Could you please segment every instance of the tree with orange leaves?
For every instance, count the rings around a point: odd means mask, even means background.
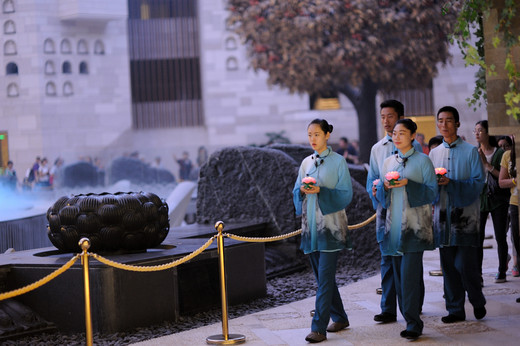
[[[389,91],[424,87],[437,73],[437,64],[447,62],[450,57],[448,37],[456,23],[459,1],[411,0],[228,0],[228,24],[246,43],[251,66],[256,70],[260,69],[269,72],[268,83],[286,88],[291,92],[305,93],[322,95],[342,93],[351,101],[357,112],[362,161],[368,162],[371,146],[377,141],[376,98],[378,91]]]

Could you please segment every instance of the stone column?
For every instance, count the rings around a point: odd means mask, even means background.
[[[485,61],[488,66],[495,65],[496,75],[491,75],[487,74],[486,77],[488,104],[488,117],[490,128],[493,134],[510,134],[520,132],[520,122],[511,117],[506,114],[506,105],[504,99],[504,95],[508,90],[509,81],[505,69],[506,48],[503,42],[495,48],[493,45],[493,39],[496,35],[495,28],[497,24],[499,14],[503,8],[503,0],[493,0],[493,6],[488,19],[484,21],[484,35]],[[513,49],[516,67],[520,67],[520,47],[516,45]],[[520,17],[517,16],[513,21],[513,28],[514,32],[520,32]],[[519,12],[520,10],[520,5],[517,5]],[[502,39],[502,35],[498,36]]]
[[[485,61],[488,66],[495,65],[496,75],[486,75],[488,106],[487,104],[489,127],[489,132],[493,135],[515,135],[516,145],[516,164],[517,170],[520,166],[520,121],[515,120],[513,117],[506,114],[506,105],[504,99],[504,95],[508,90],[509,80],[505,70],[506,48],[503,42],[495,48],[493,45],[493,39],[496,35],[495,28],[498,22],[499,17],[504,7],[504,0],[493,0],[489,18],[484,21],[484,37]],[[520,33],[520,17],[516,16],[513,20],[512,30],[515,37],[518,37]],[[520,45],[513,46],[514,63],[520,70]],[[520,10],[520,4],[516,4],[517,8],[517,14]],[[504,39],[500,33],[499,38]]]

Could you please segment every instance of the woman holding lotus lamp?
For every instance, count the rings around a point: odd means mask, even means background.
[[[307,342],[316,343],[326,340],[326,332],[337,332],[348,327],[349,323],[348,317],[344,309],[335,279],[337,258],[340,250],[349,248],[348,233],[348,223],[345,209],[352,199],[353,192],[349,170],[345,159],[326,144],[334,127],[323,119],[315,119],[307,126],[308,139],[314,153],[303,160],[300,167],[298,177],[293,188],[294,203],[297,215],[302,215],[301,249],[309,255],[311,266],[314,272],[318,286],[316,296],[315,311],[311,325],[311,333],[305,338]],[[332,322],[327,328],[330,318]]]
[[[418,126],[411,119],[399,119],[393,131],[392,140],[398,152],[384,160],[382,174],[385,180],[374,182],[376,190],[374,198],[388,210],[386,218],[386,231],[382,244],[383,255],[392,257],[392,261],[399,308],[407,323],[406,329],[401,332],[401,336],[408,339],[416,339],[422,334],[423,323],[419,316],[422,309],[422,292],[421,283],[423,251],[435,249],[432,224],[432,203],[437,195],[437,179],[433,165],[428,156],[415,150],[412,144]]]

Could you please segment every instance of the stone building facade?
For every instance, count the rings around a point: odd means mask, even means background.
[[[133,49],[144,44],[132,40],[147,40],[135,34],[134,27],[139,26],[153,38],[170,34],[172,44],[183,37],[174,36],[178,24],[187,19],[164,15],[157,19],[144,7],[146,2],[141,0],[0,0],[2,7],[0,17],[3,49],[0,60],[3,71],[0,81],[0,135],[5,132],[8,142],[8,155],[20,173],[30,166],[36,155],[48,157],[51,162],[60,155],[68,164],[82,156],[100,157],[106,165],[115,157],[135,151],[145,160],[151,162],[155,156],[162,156],[164,166],[176,173],[178,169],[172,156],[187,150],[194,161],[199,146],[204,146],[211,152],[222,147],[235,145],[264,144],[268,139],[266,133],[282,133],[293,143],[307,143],[306,126],[315,117],[326,117],[335,127],[332,140],[335,144],[342,135],[357,140],[357,118],[354,108],[346,98],[339,96],[340,109],[332,110],[310,110],[308,95],[293,95],[276,87],[267,86],[265,72],[255,73],[248,65],[245,49],[237,35],[226,28],[226,0],[188,0],[196,5],[196,15],[189,33],[198,40],[197,56],[200,72],[200,113],[197,122],[161,125],[144,128],[136,124],[136,96],[133,92],[132,67],[135,61],[176,59],[180,53],[155,53],[165,47],[149,46],[150,57],[145,56],[146,50],[136,56]],[[433,110],[449,104],[459,108],[461,115],[461,133],[475,145],[472,132],[475,122],[486,118],[485,108],[473,113],[464,100],[472,94],[475,70],[464,66],[457,48],[451,50],[454,57],[451,65],[440,67],[440,74],[433,81]],[[128,14],[130,6],[135,6],[143,18],[142,22],[133,22]],[[165,116],[180,109],[165,103],[162,111]],[[172,6],[183,6],[187,0],[171,0]],[[163,27],[160,33],[151,28]]]
[[[0,57],[2,72],[0,83],[0,131],[7,133],[10,160],[14,160],[19,176],[32,163],[37,155],[47,157],[51,163],[57,156],[65,157],[70,161],[82,155],[90,155],[100,152],[118,138],[122,132],[131,127],[128,65],[128,43],[126,39],[126,0],[105,1],[101,0],[2,0],[0,16],[3,51]]]

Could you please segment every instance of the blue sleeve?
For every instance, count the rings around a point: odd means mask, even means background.
[[[379,179],[379,168],[376,161],[375,156],[372,149],[371,153],[369,169],[367,177],[366,189],[372,202],[373,207],[376,211],[377,210],[377,206],[379,202],[377,200],[372,194],[372,190],[373,182],[374,180]]]
[[[305,196],[302,195],[300,191],[301,181],[303,179],[302,174],[302,168],[300,167],[298,176],[293,189],[293,202],[295,207],[295,211],[296,215],[301,215],[302,213],[302,203]]]
[[[381,181],[376,185],[376,194],[375,198],[371,193],[371,198],[377,209],[377,204],[381,204],[384,209],[387,209],[390,203],[390,195],[389,191],[385,191],[384,184],[383,180],[379,180]]]
[[[476,199],[480,198],[480,195],[485,185],[485,177],[482,164],[476,148],[473,148],[470,154],[470,166],[471,177],[463,180],[451,180],[447,186],[446,185],[449,196],[452,207],[462,208],[472,204]]]
[[[351,179],[347,164],[345,160],[341,160],[338,169],[338,184],[332,189],[320,186],[320,191],[318,195],[318,204],[323,215],[331,214],[346,208],[351,203],[353,192]]]
[[[380,201],[382,208],[387,209],[390,207],[391,198],[391,194],[392,190],[390,188],[387,192],[384,187],[384,183],[380,182],[377,187],[376,197],[378,201]]]
[[[407,188],[406,188],[408,200],[411,208],[416,207],[431,203],[435,201],[437,197],[438,191],[438,187],[437,180],[434,168],[432,163],[429,158],[423,161],[421,165],[423,179],[423,183],[419,183],[412,180],[408,180]]]

